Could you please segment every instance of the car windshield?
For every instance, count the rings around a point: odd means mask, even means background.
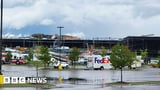
[[[61,64],[66,64],[66,62],[61,62]]]

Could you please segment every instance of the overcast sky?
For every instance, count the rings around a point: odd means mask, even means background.
[[[4,0],[4,15],[3,34],[8,35],[13,34],[17,36],[20,35],[28,35],[36,33],[53,34],[59,34],[59,30],[56,26],[63,26],[62,34],[66,34],[73,35],[83,38],[104,37],[115,37],[122,38],[128,36],[137,36],[149,34],[154,34],[160,37],[160,0]]]

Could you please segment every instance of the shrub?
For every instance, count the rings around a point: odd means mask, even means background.
[[[149,64],[154,68],[158,67],[158,64]]]

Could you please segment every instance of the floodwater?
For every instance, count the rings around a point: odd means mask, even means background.
[[[70,87],[62,88],[54,88],[50,89],[36,88],[0,88],[0,90],[84,90],[82,89],[91,90],[159,90],[160,86],[158,85],[138,85],[134,86],[121,86],[107,87],[103,88],[97,87],[87,87],[83,86],[85,87],[81,86]]]
[[[56,70],[43,70],[39,68],[37,74],[37,71],[35,67],[24,66],[10,65],[3,65],[2,68],[3,74],[7,77],[15,77],[13,76],[20,77],[33,77],[37,75],[38,73],[38,76],[43,76],[56,78],[53,80],[47,82],[55,84],[56,85],[55,88],[47,89],[44,90],[48,90],[72,90],[70,89],[79,90],[85,89],[90,90],[131,90],[135,90],[139,89],[148,90],[154,89],[155,90],[159,90],[160,86],[158,85],[135,85],[111,86],[107,86],[106,83],[120,81],[120,71],[118,70],[76,70],[64,70],[60,71]],[[134,70],[124,70],[123,73],[123,81],[129,82],[134,81],[151,81],[160,80],[160,69],[158,68],[153,68],[149,66],[145,66],[140,69]],[[0,88],[0,90],[43,90],[45,89],[43,88]],[[82,80],[67,80],[70,78],[77,78]],[[61,81],[59,81],[59,78],[61,78]]]

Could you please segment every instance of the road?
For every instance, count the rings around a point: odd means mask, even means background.
[[[84,89],[91,90],[97,89],[100,90],[104,90],[105,87],[105,90],[128,90],[128,89],[132,90],[136,90],[139,88],[147,90],[149,90],[152,88],[154,88],[154,90],[159,90],[160,86],[158,85],[148,85],[130,86],[106,86],[106,83],[120,81],[120,71],[118,70],[101,70],[103,71],[97,70],[64,70],[60,71],[56,70],[43,70],[39,68],[38,73],[39,76],[45,76],[57,78],[57,79],[53,81],[50,81],[50,83],[54,83],[56,86],[56,90],[71,90],[69,89],[80,90]],[[143,68],[135,70],[124,70],[123,73],[123,80],[127,82],[136,81],[149,81],[160,80],[160,69],[158,68],[153,68],[149,66],[148,66],[143,67]],[[3,73],[5,76],[12,77],[16,76],[17,77],[23,77],[36,76],[37,72],[35,67],[26,66],[8,65],[3,65],[2,67]],[[72,78],[74,77],[75,78],[86,79],[83,81],[84,80],[69,81],[66,79]],[[60,82],[57,80],[58,78],[62,78],[62,82]],[[10,88],[4,88],[1,90],[11,90]],[[30,88],[30,90],[37,90],[36,88]],[[19,88],[17,89],[15,89],[16,90],[20,90]],[[41,90],[40,87],[38,90]],[[23,88],[24,90],[26,89],[24,88]],[[22,90],[22,88],[20,89]],[[52,90],[51,88],[50,90]],[[122,88],[124,89],[121,89]]]

